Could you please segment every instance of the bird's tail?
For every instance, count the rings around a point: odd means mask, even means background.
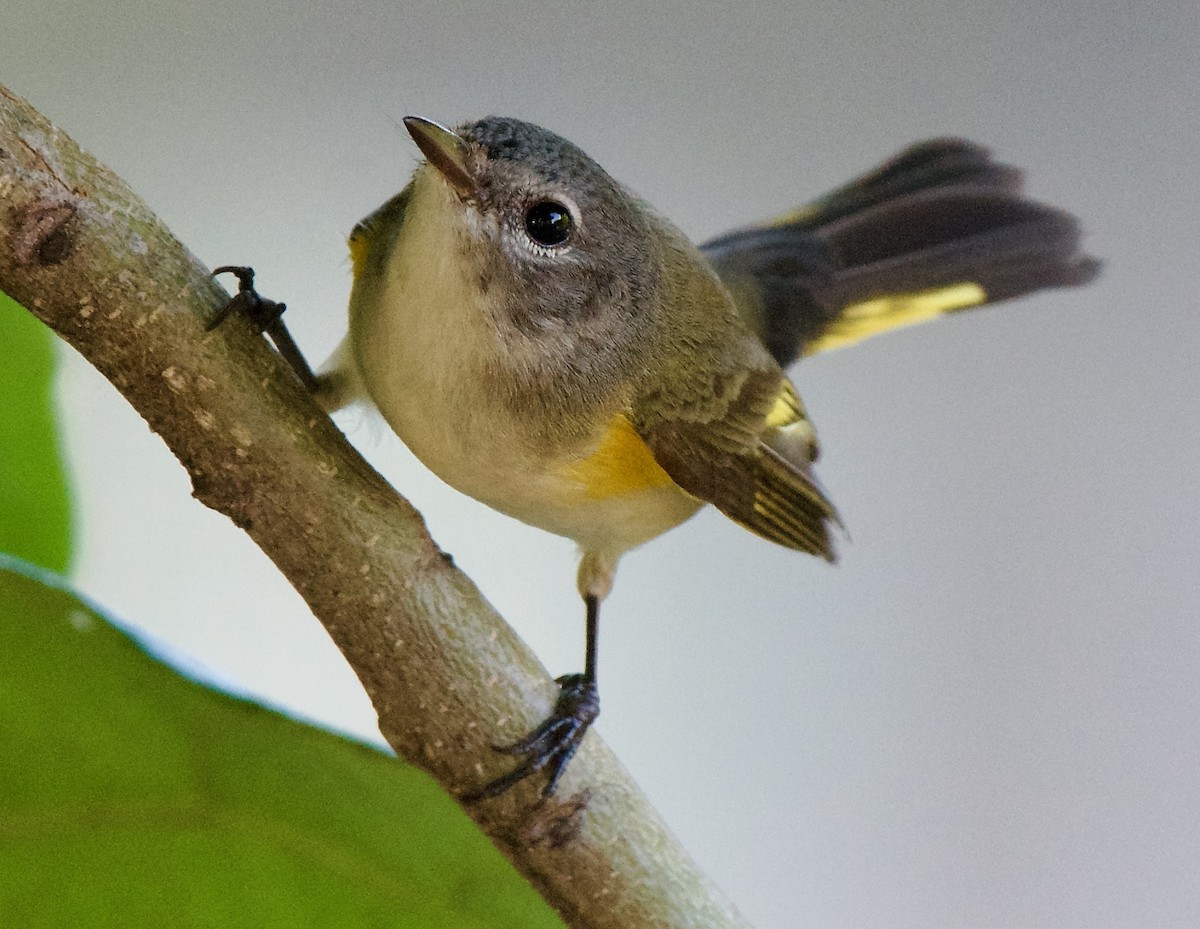
[[[871,172],[808,206],[766,225],[722,236],[702,248],[761,332],[769,348],[784,366],[797,357],[852,344],[872,335],[950,313],[1052,287],[1078,286],[1094,279],[1100,263],[1081,251],[1079,224],[1067,213],[1023,197],[1019,170],[993,161],[985,148],[961,140],[943,139],[918,143]]]

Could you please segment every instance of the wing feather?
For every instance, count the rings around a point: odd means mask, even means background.
[[[652,423],[634,423],[659,464],[678,485],[694,496],[711,503],[736,522],[774,543],[835,560],[830,527],[841,525],[836,510],[810,471],[817,454],[816,437],[792,385],[776,368],[753,371],[723,411],[707,420],[659,417]]]

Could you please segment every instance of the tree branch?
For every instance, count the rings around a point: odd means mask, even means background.
[[[188,470],[196,497],[246,531],[297,589],[359,676],[378,714],[381,732],[401,757],[431,773],[451,794],[478,786],[495,760],[489,746],[500,734],[527,730],[546,715],[557,690],[538,661],[428,536],[422,519],[352,448],[260,336],[236,319],[207,334],[203,324],[228,297],[207,272],[122,182],[21,99],[0,85],[0,287],[70,343],[117,387]],[[494,800],[468,807],[469,814],[573,928],[600,929],[647,927],[746,927],[743,921],[711,888],[601,740],[591,733],[554,799],[539,806],[535,784],[525,784]]]

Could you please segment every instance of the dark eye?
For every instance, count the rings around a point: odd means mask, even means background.
[[[526,232],[533,241],[543,246],[550,247],[561,245],[569,239],[573,229],[573,220],[569,211],[563,204],[549,200],[538,202],[529,208],[525,215],[524,224]]]

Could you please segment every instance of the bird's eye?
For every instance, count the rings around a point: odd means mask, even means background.
[[[552,247],[564,244],[572,234],[574,222],[570,212],[563,204],[550,200],[537,202],[527,210],[524,219],[525,231],[534,242],[545,247]]]

